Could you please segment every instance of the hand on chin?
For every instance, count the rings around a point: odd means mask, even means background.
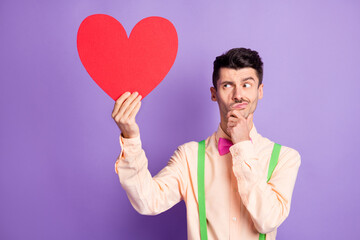
[[[247,109],[232,109],[237,112],[242,116],[245,118],[247,118],[249,115],[249,111],[248,113]],[[234,117],[236,117],[235,115]]]

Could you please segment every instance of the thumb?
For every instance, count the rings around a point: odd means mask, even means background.
[[[247,123],[249,127],[250,125],[253,121],[253,113],[250,113],[247,118]]]

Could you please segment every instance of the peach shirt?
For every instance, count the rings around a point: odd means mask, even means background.
[[[269,162],[274,143],[257,133],[254,125],[250,132],[251,141],[240,142],[230,147],[230,152],[220,157],[217,146],[219,137],[228,138],[219,125],[218,130],[206,139],[205,176],[205,192],[208,239],[230,239],[259,240],[259,232],[266,233],[266,240],[275,240],[277,228],[285,220],[289,213],[292,194],[299,166],[301,161],[299,153],[295,150],[288,147],[282,146],[278,163],[269,182],[267,184],[267,174]],[[188,239],[200,239],[198,207],[197,168],[198,142],[188,142],[178,147],[166,166],[153,178],[147,168],[148,161],[142,148],[140,137],[127,139],[120,136],[121,152],[115,164],[115,169],[132,205],[139,213],[147,215],[155,215],[165,211],[182,200],[186,202],[187,214],[187,225]]]

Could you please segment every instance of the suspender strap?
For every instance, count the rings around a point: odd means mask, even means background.
[[[206,217],[205,194],[205,183],[204,185],[205,177],[205,140],[198,143],[198,201],[199,215],[200,231],[200,235],[202,240],[207,240],[207,222]],[[281,145],[275,143],[273,149],[269,165],[267,178],[267,182],[269,181],[275,168],[277,164],[281,148]],[[265,240],[267,235],[259,233],[259,240]]]
[[[269,165],[267,178],[267,182],[269,181],[276,166],[277,165],[280,152],[281,146],[280,144],[275,143],[273,149]]]
[[[205,173],[205,140],[199,142],[198,149],[198,199],[199,215],[200,231],[200,235],[202,240],[207,240],[207,223],[206,216],[205,195],[205,187],[204,183],[205,177],[204,171]]]
[[[272,153],[270,160],[268,171],[267,179],[267,183],[269,181],[276,166],[278,162],[279,155],[280,153],[281,145],[280,145],[276,143],[275,142]],[[266,238],[266,234],[259,233],[259,240],[265,240]]]

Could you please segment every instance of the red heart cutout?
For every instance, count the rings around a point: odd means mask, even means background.
[[[164,18],[158,17],[149,17],[142,20],[136,24],[128,38],[125,30],[121,24],[113,17],[103,14],[95,14],[84,19],[80,25],[77,36],[77,48],[82,63],[89,74],[92,78],[112,99],[116,100],[126,91],[132,92],[137,91],[143,98],[151,92],[164,78],[172,66],[176,57],[178,46],[178,40],[176,30],[170,21]]]

